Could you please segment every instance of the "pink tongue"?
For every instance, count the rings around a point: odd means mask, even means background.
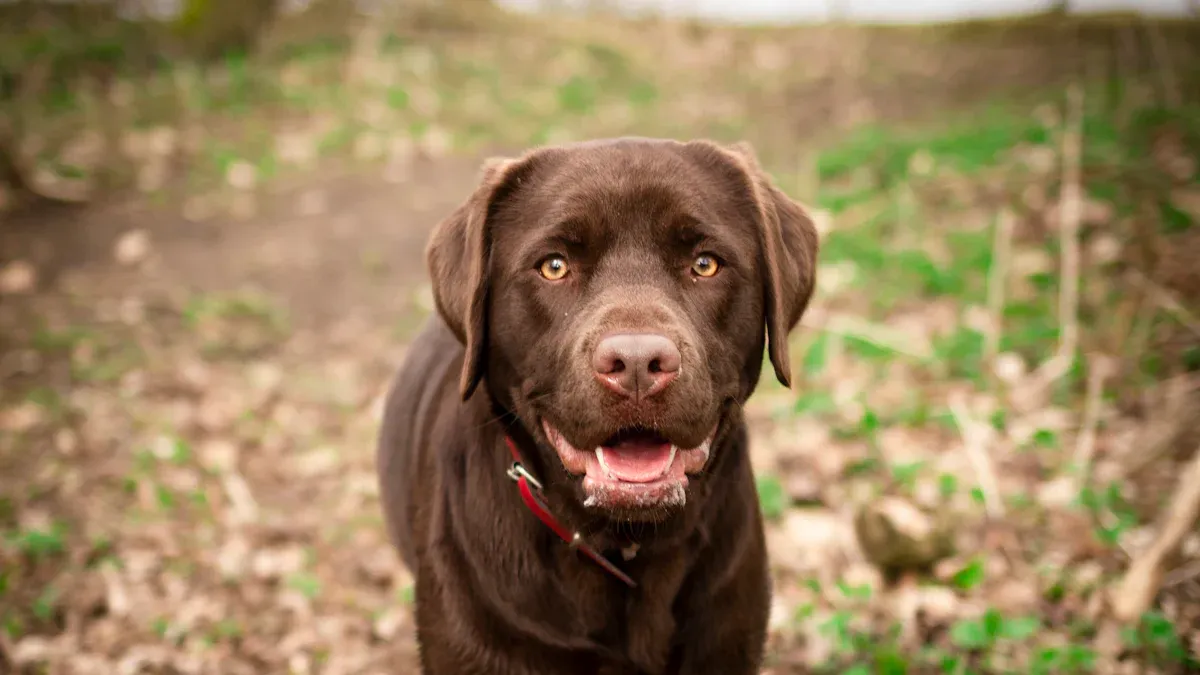
[[[633,483],[645,483],[659,479],[668,469],[672,460],[671,444],[648,443],[635,441],[622,443],[616,446],[603,448],[604,463],[613,477],[621,481]]]

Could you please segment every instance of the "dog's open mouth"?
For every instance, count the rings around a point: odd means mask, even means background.
[[[584,476],[583,487],[588,496],[584,505],[605,508],[620,508],[683,505],[689,475],[702,470],[709,456],[712,435],[696,448],[679,448],[653,430],[637,427],[621,429],[591,451],[573,447],[550,422],[543,421],[544,432],[554,447],[568,473]]]

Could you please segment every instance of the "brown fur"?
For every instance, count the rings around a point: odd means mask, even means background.
[[[383,505],[391,536],[416,579],[416,618],[423,671],[428,675],[640,675],[757,672],[761,664],[770,594],[764,537],[740,409],[757,385],[765,346],[779,381],[790,384],[787,337],[808,304],[814,284],[817,235],[805,211],[770,183],[747,146],[626,138],[536,149],[519,158],[489,161],[475,193],[435,229],[427,250],[437,310],[414,343],[389,395],[378,451]],[[577,447],[594,448],[622,425],[650,424],[682,448],[697,445],[718,424],[708,464],[688,485],[684,504],[639,512],[601,513],[584,508],[579,478],[568,475],[540,428],[545,416]],[[597,340],[614,331],[653,331],[678,344],[683,364],[675,381],[659,397],[635,402],[607,391],[595,381],[589,363]],[[610,555],[629,540],[641,545],[633,561],[609,556],[639,583],[631,590],[565,545],[526,509],[506,472],[511,460],[502,440],[507,433],[519,445],[525,465],[546,485],[546,501],[557,517]],[[554,252],[566,254],[572,269],[566,283],[549,283],[537,274],[538,260]],[[713,279],[690,276],[690,264],[699,250],[715,252],[725,264]]]

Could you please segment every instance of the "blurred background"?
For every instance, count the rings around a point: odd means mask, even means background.
[[[621,134],[750,141],[783,190],[813,207],[823,235],[818,293],[792,343],[797,383],[789,392],[766,376],[747,408],[776,584],[766,673],[1186,673],[1200,669],[1200,229],[1200,27],[1195,0],[984,1],[782,0],[406,0],[219,0],[0,2],[0,673],[415,673],[410,579],[384,537],[372,460],[381,394],[432,303],[421,253],[430,228],[470,193],[483,158],[541,144]]]

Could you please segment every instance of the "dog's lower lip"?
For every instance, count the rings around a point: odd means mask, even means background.
[[[586,450],[573,446],[552,423],[543,418],[542,425],[546,438],[555,450],[567,474],[584,477],[583,487],[589,496],[586,505],[619,505],[624,502],[646,505],[657,502],[660,498],[679,502],[682,498],[682,488],[688,484],[688,476],[701,472],[707,463],[715,431],[701,444],[693,449],[676,446],[655,432],[643,429],[627,429],[608,438],[598,447]]]

